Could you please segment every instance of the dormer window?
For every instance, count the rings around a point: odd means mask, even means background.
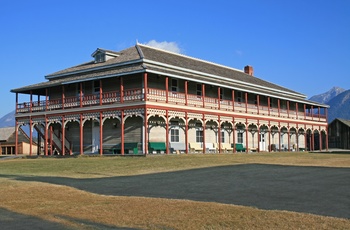
[[[113,51],[111,51],[98,48],[92,55],[93,58],[94,56],[95,62],[95,63],[99,63],[107,61],[110,59],[117,57],[121,54]]]
[[[106,61],[105,60],[105,54],[103,53],[97,53],[95,57],[95,62],[98,63]]]

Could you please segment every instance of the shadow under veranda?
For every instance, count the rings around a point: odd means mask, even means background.
[[[300,212],[344,218],[350,218],[350,199],[348,195],[350,191],[350,168],[312,167],[298,166],[289,166],[258,164],[241,164],[243,165],[221,166],[172,172],[166,172],[140,175],[94,178],[78,178],[30,176],[0,175],[7,178],[20,181],[34,181],[67,186],[97,194],[117,196],[134,196],[158,198],[179,199],[251,206],[268,210],[283,210]]]

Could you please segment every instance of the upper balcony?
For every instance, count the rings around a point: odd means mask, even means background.
[[[147,101],[154,101],[164,103],[193,107],[233,112],[238,112],[244,114],[252,114],[275,117],[286,118],[301,120],[309,120],[326,122],[326,115],[310,110],[297,111],[297,109],[285,109],[254,104],[243,102],[239,102],[232,100],[227,100],[205,96],[205,97],[192,94],[188,94],[177,92],[172,92],[160,89],[152,88],[148,88],[146,93],[147,97]],[[67,97],[56,99],[51,99],[20,103],[17,103],[16,113],[33,113],[49,111],[56,111],[77,108],[81,108],[104,105],[128,103],[138,101],[144,101],[145,97],[144,89],[140,88],[124,90],[121,97],[120,91],[113,91],[80,96],[80,94],[74,97]]]

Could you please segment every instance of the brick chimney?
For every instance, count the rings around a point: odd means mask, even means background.
[[[248,65],[244,67],[244,71],[245,73],[250,75],[253,76],[253,67]]]

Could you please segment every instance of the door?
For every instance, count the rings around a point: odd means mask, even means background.
[[[266,134],[260,134],[260,140],[259,147],[260,151],[266,151],[265,135]]]
[[[99,122],[95,122],[93,123],[92,132],[92,152],[94,153],[98,153],[100,146],[100,131]]]

